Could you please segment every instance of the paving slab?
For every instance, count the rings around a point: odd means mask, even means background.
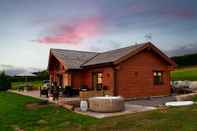
[[[86,115],[97,118],[101,119],[102,118],[117,116],[129,114],[133,113],[142,112],[149,111],[157,109],[156,107],[146,106],[137,105],[125,104],[125,110],[121,112],[107,113],[102,113],[89,111],[85,112],[80,111],[80,108],[75,108],[75,112],[81,114]]]
[[[147,106],[156,107],[163,105],[165,105],[166,102],[176,101],[176,97],[174,95],[172,96],[158,97],[153,97],[149,99],[136,100],[126,101],[126,104],[137,105]]]
[[[79,107],[75,108],[74,111],[75,112],[81,114],[86,115],[97,118],[101,118],[117,116],[133,113],[148,111],[154,110],[157,109],[158,106],[163,105],[167,102],[173,101],[177,101],[176,100],[175,96],[168,96],[168,97],[150,98],[151,99],[142,100],[138,100],[126,101],[125,104],[125,110],[121,112],[109,113],[102,113],[90,111],[84,112],[81,111]],[[28,96],[29,96],[44,100],[48,100],[53,103],[60,105],[69,101],[80,101],[80,98],[78,97],[72,97],[70,98],[60,97],[59,101],[55,101],[51,100],[48,98],[44,97],[40,97],[40,95],[39,90],[33,91],[25,91],[27,92],[11,90],[9,91],[12,92],[23,95]]]
[[[79,102],[80,98],[78,97],[59,97],[59,100],[58,101],[54,101],[50,98],[52,97],[48,97],[48,98],[44,96],[40,97],[40,91],[39,90],[27,91],[21,91],[13,90],[9,90],[9,92],[11,92],[22,95],[26,96],[30,96],[35,98],[43,100],[47,100],[53,103],[57,103],[57,104],[62,102],[63,101],[67,102],[70,101],[77,101],[78,100]]]

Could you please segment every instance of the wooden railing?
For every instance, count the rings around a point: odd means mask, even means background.
[[[99,96],[103,96],[107,95],[112,96],[113,94],[114,93],[110,90],[103,90],[99,91],[95,90],[91,90],[89,91],[80,91],[79,95],[80,93],[80,96],[81,99],[86,99],[90,97]]]

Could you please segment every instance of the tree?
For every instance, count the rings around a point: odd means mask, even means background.
[[[0,91],[4,90],[8,90],[11,86],[11,84],[9,76],[6,75],[4,71],[2,72],[0,72]]]
[[[49,79],[49,75],[47,70],[43,70],[43,71],[32,73],[35,74],[36,74],[38,79],[43,80],[48,80]]]

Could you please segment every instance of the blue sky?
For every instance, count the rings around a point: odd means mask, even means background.
[[[115,0],[34,0],[0,0],[0,65],[3,64],[24,67],[29,67],[46,68],[47,66],[49,48],[57,48],[81,50],[96,51],[103,51],[126,46],[150,40],[157,46],[163,50],[172,50],[180,46],[186,46],[192,44],[197,44],[197,0]]]

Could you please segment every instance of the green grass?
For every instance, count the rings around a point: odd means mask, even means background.
[[[32,81],[31,84],[32,82],[33,89],[39,89],[39,87],[44,83],[41,81]],[[12,82],[11,85],[12,90],[13,89],[18,89],[16,88],[23,84],[26,82]]]
[[[129,130],[136,131],[196,131],[197,127],[197,105],[187,107],[175,108],[170,108],[163,112],[159,110],[152,111],[146,112],[141,113],[129,114],[122,116],[107,118],[99,120],[94,118],[73,113],[74,112],[67,111],[63,108],[52,105],[50,105],[44,108],[30,110],[25,107],[25,104],[31,102],[37,102],[41,101],[30,97],[22,96],[11,93],[4,92],[0,92],[0,131],[9,131],[13,130],[17,128],[23,129],[26,131],[77,131],[81,130],[88,131],[112,131],[116,130],[125,131]]]
[[[197,79],[197,67],[188,67],[186,68],[180,68],[172,72],[171,71],[172,80],[187,80],[196,81]]]
[[[88,125],[93,123],[96,122],[96,119],[90,117],[79,115],[69,111],[66,111],[65,109],[52,105],[50,105],[44,108],[34,109],[27,109],[25,106],[26,103],[35,102],[35,103],[41,101],[30,97],[22,96],[17,95],[12,93],[0,92],[0,131],[4,131],[11,130],[16,127],[27,130],[37,130],[42,131],[47,130],[51,130],[78,129],[82,126]]]

